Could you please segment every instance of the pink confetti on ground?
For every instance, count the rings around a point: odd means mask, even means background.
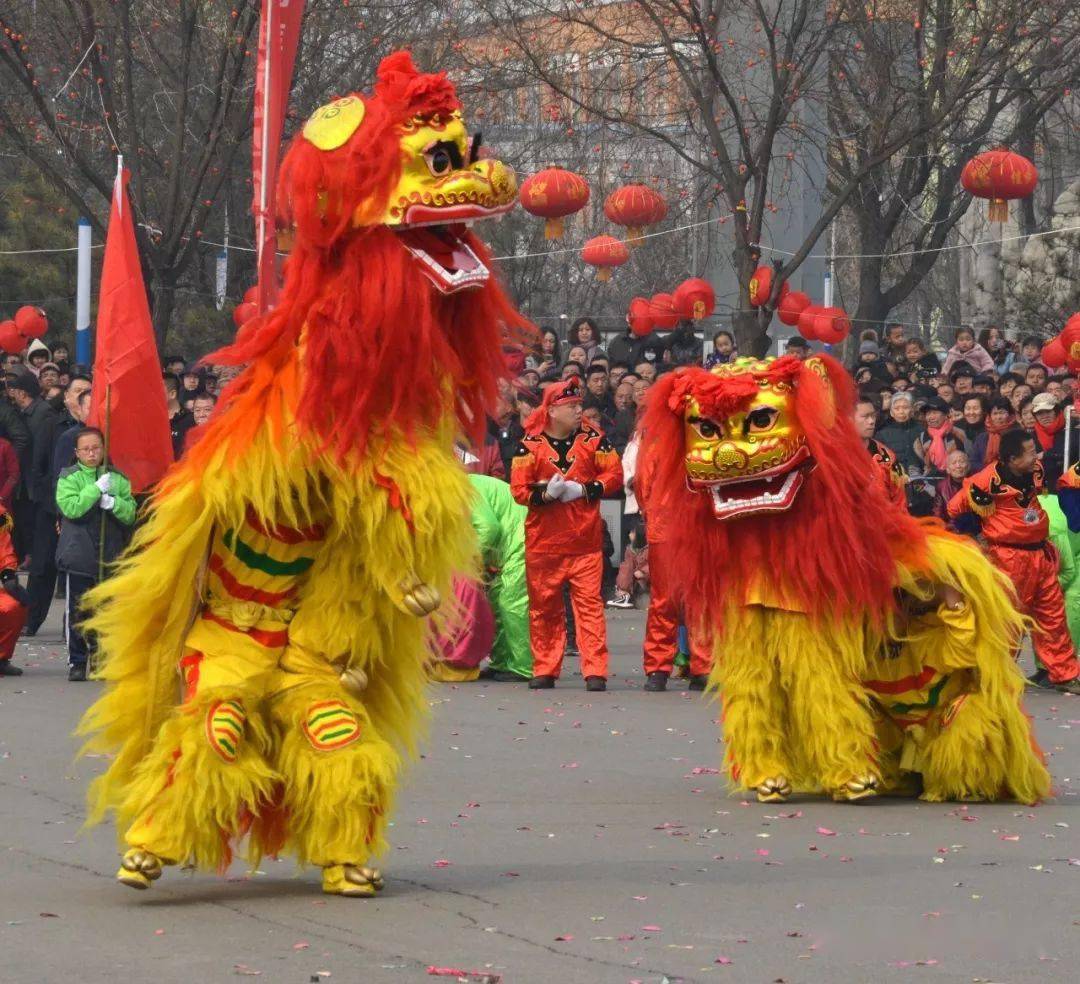
[[[715,959],[714,963],[722,965],[730,965],[734,962],[731,958],[724,956],[720,956]]]
[[[836,836],[836,832],[828,828],[819,826],[816,830],[817,833],[823,836]]]
[[[299,951],[309,949],[310,945],[307,941],[301,941],[294,944],[292,948],[295,951]]]
[[[555,941],[570,941],[574,940],[574,936],[570,934],[563,934],[555,937]]]
[[[449,860],[443,859],[439,859],[433,862],[432,866],[436,868],[445,868],[450,866],[453,864]]]
[[[770,852],[768,849],[758,848],[755,853],[761,857],[765,857],[769,856]]]
[[[657,925],[646,925],[641,927],[642,931],[649,932],[662,932],[662,928]]]

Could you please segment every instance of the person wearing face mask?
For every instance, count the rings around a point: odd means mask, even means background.
[[[606,691],[608,653],[602,593],[603,565],[599,499],[620,491],[623,479],[620,458],[606,438],[582,420],[582,387],[577,377],[549,387],[539,408],[525,421],[525,434],[511,467],[511,490],[515,499],[529,509],[525,524],[525,559],[530,608],[530,630],[533,659],[532,689],[552,689],[561,672],[567,636],[562,587],[568,583],[575,619],[577,643],[581,654],[581,670],[588,692]]]

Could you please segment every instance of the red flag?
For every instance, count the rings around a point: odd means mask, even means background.
[[[135,237],[131,210],[127,195],[128,171],[122,169],[115,182],[102,271],[98,308],[92,397],[88,423],[108,431],[109,458],[128,477],[135,492],[145,491],[160,479],[172,461],[170,424],[160,364]]]
[[[260,313],[271,306],[277,294],[276,254],[277,250],[275,193],[280,143],[301,28],[304,0],[262,0],[256,79],[253,142],[253,213],[256,224],[258,292],[257,302]]]

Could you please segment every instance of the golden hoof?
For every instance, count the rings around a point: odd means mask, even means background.
[[[842,787],[833,793],[834,801],[854,802],[875,796],[880,792],[880,781],[876,776],[868,775],[850,780]]]
[[[323,867],[323,891],[328,894],[334,894],[350,897],[372,897],[384,888],[384,880],[379,869],[348,864],[336,864]]]
[[[401,583],[401,589],[403,593],[402,604],[407,612],[417,617],[424,617],[434,612],[441,604],[441,596],[435,588],[425,583],[413,575]]]
[[[149,888],[151,883],[161,877],[162,871],[162,860],[152,853],[141,849],[129,849],[122,858],[121,866],[116,876],[118,881],[129,887],[141,890]]]
[[[780,775],[766,779],[757,786],[757,798],[760,803],[774,803],[786,801],[792,792],[791,784],[784,776]]]

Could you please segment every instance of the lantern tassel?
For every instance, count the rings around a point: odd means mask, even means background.
[[[1000,199],[990,199],[988,212],[989,216],[989,221],[1002,223],[1008,220],[1008,200]]]
[[[561,239],[564,233],[564,221],[563,217],[556,217],[552,218],[548,218],[545,223],[545,240],[557,240]]]
[[[641,247],[644,237],[642,227],[628,227],[628,234],[627,245],[633,248]]]
[[[599,267],[597,271],[596,279],[600,282],[606,282],[610,280],[612,276],[612,269],[608,267]]]

